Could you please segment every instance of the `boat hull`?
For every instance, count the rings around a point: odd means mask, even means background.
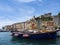
[[[21,38],[31,38],[35,39],[44,38],[50,38],[55,39],[57,37],[56,32],[48,32],[50,33],[46,33],[34,34],[26,34],[28,35],[22,34],[17,35],[19,36],[11,35],[13,36]],[[13,33],[12,32],[12,34],[13,34]],[[24,37],[24,35],[25,35],[25,36]]]
[[[35,39],[40,38],[56,38],[56,32],[52,32],[54,33],[47,33],[39,34],[31,35],[30,38],[37,38]]]

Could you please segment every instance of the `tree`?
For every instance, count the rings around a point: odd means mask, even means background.
[[[44,17],[45,16],[41,15],[41,20],[44,21]]]
[[[2,27],[2,29],[5,29],[5,27]]]
[[[41,17],[41,20],[44,21],[52,21],[54,19],[51,17]]]
[[[41,26],[45,29],[47,28],[45,25]]]
[[[56,29],[59,27],[57,26],[53,27]]]

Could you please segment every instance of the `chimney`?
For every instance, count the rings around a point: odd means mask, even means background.
[[[47,14],[51,16],[52,14],[53,13],[49,13]]]

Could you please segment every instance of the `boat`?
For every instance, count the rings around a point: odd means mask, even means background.
[[[20,31],[14,32],[10,32],[13,34],[11,35],[17,37],[22,38],[26,38],[39,39],[44,38],[49,39],[47,38],[55,39],[57,37],[56,32],[58,31],[54,30],[25,30],[27,31],[18,32]]]
[[[59,28],[55,29],[57,30],[57,36],[60,37],[60,29]]]

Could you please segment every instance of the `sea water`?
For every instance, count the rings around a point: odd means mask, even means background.
[[[60,37],[58,37],[55,39],[24,39],[13,37],[12,37],[10,32],[0,32],[0,45],[60,45]]]

